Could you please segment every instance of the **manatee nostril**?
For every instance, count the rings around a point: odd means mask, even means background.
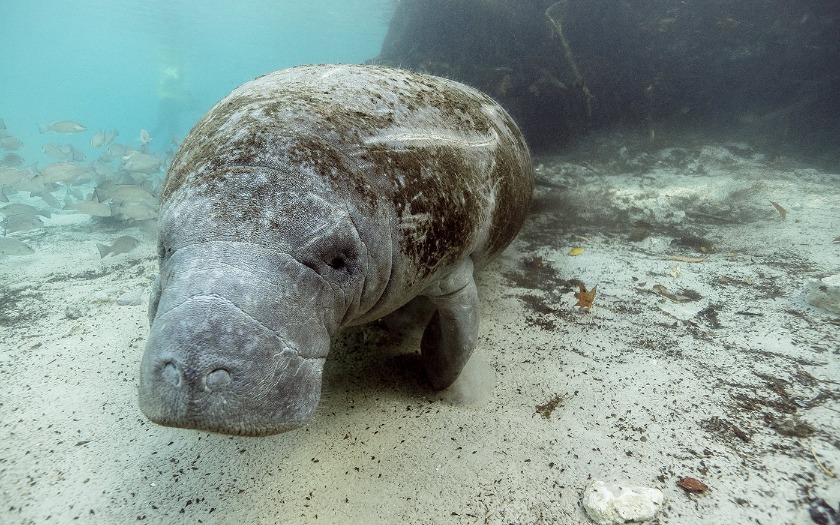
[[[214,370],[207,375],[205,384],[208,390],[213,391],[219,390],[225,388],[232,380],[230,373],[226,370],[222,368]]]
[[[181,380],[181,375],[176,365],[171,361],[167,361],[164,365],[161,375],[164,381],[169,384],[176,387],[180,386]]]

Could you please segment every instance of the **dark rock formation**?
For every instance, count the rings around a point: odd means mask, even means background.
[[[840,3],[814,0],[699,0],[684,3],[667,0],[602,1],[594,0],[404,0],[399,3],[379,56],[371,61],[449,77],[476,86],[500,101],[519,123],[535,151],[551,151],[585,130],[621,123],[656,126],[664,122],[693,125],[709,123],[763,137],[769,148],[822,145],[840,140],[840,38]]]

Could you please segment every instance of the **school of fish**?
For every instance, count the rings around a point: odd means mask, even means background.
[[[37,125],[39,132],[45,136],[45,142],[39,145],[40,157],[28,161],[21,154],[24,144],[0,117],[0,257],[28,255],[37,251],[13,234],[48,227],[43,218],[50,218],[53,213],[64,214],[70,213],[86,215],[124,227],[143,226],[156,220],[158,212],[158,197],[164,174],[174,152],[160,154],[149,150],[154,137],[143,128],[134,139],[118,142],[119,134],[116,129],[102,129],[91,133],[86,125],[70,120],[63,120]],[[122,236],[112,246],[98,245],[101,257],[128,252],[141,243],[132,237]],[[90,149],[99,154],[91,161],[84,151],[55,137],[89,133]]]

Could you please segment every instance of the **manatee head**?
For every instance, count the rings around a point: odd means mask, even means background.
[[[322,371],[332,336],[358,309],[367,263],[367,253],[346,207],[328,200],[309,188],[299,190],[288,184],[288,177],[268,169],[237,168],[202,177],[201,182],[179,188],[162,203],[159,224],[160,274],[154,286],[150,303],[151,330],[141,365],[139,396],[140,408],[151,421],[164,425],[243,435],[266,435],[294,429],[312,420],[320,397]]]

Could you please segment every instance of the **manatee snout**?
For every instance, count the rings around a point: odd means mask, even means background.
[[[150,420],[163,425],[245,435],[262,435],[286,431],[305,424],[313,417],[319,398],[324,357],[303,357],[298,350],[224,300],[204,297],[189,299],[177,308],[156,317],[141,365],[139,402],[142,411]]]
[[[237,285],[230,277],[220,283],[209,270],[184,269],[182,265],[169,273],[179,276],[161,284],[159,304],[152,313],[151,332],[141,364],[139,394],[140,408],[150,420],[163,425],[242,435],[264,435],[287,431],[303,425],[313,418],[320,396],[323,365],[329,346],[329,333],[317,318],[283,313],[284,307],[302,300],[291,298],[277,290],[272,294],[246,288],[260,280],[243,278]]]

